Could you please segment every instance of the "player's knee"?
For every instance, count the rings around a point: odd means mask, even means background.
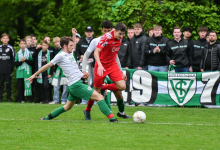
[[[99,96],[98,96],[96,101],[98,102],[104,99],[103,95],[99,94]]]
[[[71,109],[72,107],[72,106],[65,104],[64,107],[65,111],[67,111]]]
[[[122,91],[126,89],[126,85],[125,84],[117,86],[118,90]]]

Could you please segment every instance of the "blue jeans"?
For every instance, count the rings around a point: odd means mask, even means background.
[[[184,68],[178,67],[173,68],[175,69],[175,72],[189,72],[189,67],[182,67]]]
[[[58,85],[56,86],[54,86],[54,93],[53,98],[54,102],[58,104],[59,102],[60,88],[60,84],[61,76],[59,76],[58,81]],[[68,85],[63,85],[63,91],[61,97],[61,102],[66,102],[67,101],[68,89]]]
[[[169,71],[168,70],[167,66],[154,66],[148,65],[148,70],[151,71],[165,72]]]

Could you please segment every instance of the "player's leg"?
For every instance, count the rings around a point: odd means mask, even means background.
[[[122,92],[120,91],[114,91],[114,94],[117,100],[117,104],[119,111],[117,114],[118,117],[127,118],[132,118],[132,117],[124,113],[125,107],[124,100],[122,94]]]
[[[75,104],[76,100],[75,101],[71,101],[67,100],[66,104],[63,106],[58,108],[45,117],[42,117],[41,120],[50,120],[55,118],[61,114],[71,109],[74,104]]]
[[[104,78],[105,78],[104,74],[103,77],[98,76],[97,73],[97,67],[95,67],[95,71],[94,76],[95,76],[94,79],[94,90],[95,90],[99,93],[101,92],[101,88],[103,83],[104,83]],[[91,114],[90,114],[92,106],[93,106],[94,102],[94,101],[90,99],[87,104],[87,106],[84,111],[83,110],[85,116],[85,120],[91,120]]]
[[[118,122],[117,119],[114,118],[114,116],[109,108],[106,103],[103,96],[96,91],[94,90],[93,94],[91,95],[90,99],[93,100],[97,101],[98,103],[99,108],[104,115],[107,116],[110,122]]]

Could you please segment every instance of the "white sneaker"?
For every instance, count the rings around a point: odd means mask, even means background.
[[[61,102],[61,104],[67,104],[65,102]]]
[[[57,104],[53,101],[48,104]]]

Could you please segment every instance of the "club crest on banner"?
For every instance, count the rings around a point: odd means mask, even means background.
[[[196,82],[197,84],[196,78],[196,74],[188,74],[168,73],[168,86],[169,96],[180,106],[182,106],[191,100],[194,95],[196,91]]]

